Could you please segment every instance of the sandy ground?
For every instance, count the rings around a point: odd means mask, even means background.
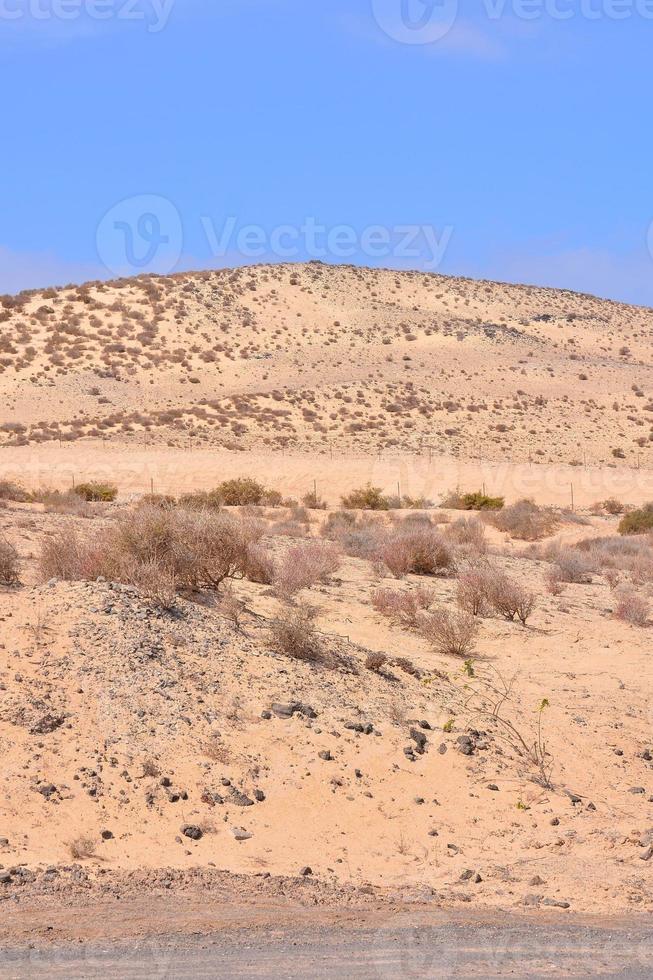
[[[93,478],[115,483],[122,493],[178,493],[214,487],[224,479],[251,474],[269,486],[297,499],[314,490],[335,508],[342,495],[369,482],[382,488],[386,493],[426,497],[438,502],[446,492],[460,486],[465,491],[485,488],[488,494],[505,496],[508,503],[528,496],[540,503],[565,508],[586,508],[611,496],[636,507],[653,497],[653,468],[552,465],[459,459],[449,456],[408,455],[346,456],[324,454],[253,452],[245,455],[224,450],[147,449],[125,446],[118,449],[92,441],[61,446],[57,444],[0,449],[0,478],[13,479],[32,489],[46,488],[66,489]]]
[[[133,591],[105,583],[38,583],[35,562],[43,538],[61,528],[84,530],[94,523],[12,504],[0,513],[0,527],[24,555],[24,587],[0,591],[0,747],[3,759],[0,816],[0,863],[8,873],[0,894],[10,898],[36,890],[66,893],[68,878],[55,869],[79,866],[92,885],[108,872],[153,872],[159,885],[197,867],[249,875],[300,876],[303,868],[333,888],[376,888],[385,898],[427,895],[450,906],[568,908],[575,912],[618,914],[653,909],[650,874],[653,850],[653,768],[651,762],[651,632],[613,619],[614,597],[602,576],[552,597],[544,588],[545,565],[493,530],[491,537],[500,567],[533,587],[539,605],[527,628],[497,619],[484,619],[477,655],[479,673],[495,670],[516,678],[511,718],[532,739],[539,701],[547,697],[546,736],[555,770],[551,789],[536,784],[533,771],[466,706],[469,684],[458,660],[434,654],[418,635],[391,625],[370,607],[371,592],[380,585],[395,586],[361,559],[345,558],[335,580],[306,592],[339,665],[327,667],[290,660],[270,650],[265,623],[280,607],[269,587],[237,582],[238,592],[251,611],[240,634],[207,603],[180,600],[177,616],[151,611]],[[615,519],[593,518],[587,525],[563,524],[558,531],[569,543],[581,537],[614,533]],[[390,666],[379,674],[363,666],[370,650],[410,659],[418,673]],[[455,581],[437,578],[431,583],[442,605],[454,600]],[[426,738],[424,755],[405,757],[417,729]],[[278,717],[272,708],[276,703],[304,705],[290,717]],[[458,739],[471,733],[473,752],[461,755]],[[182,830],[191,824],[202,829],[201,840],[190,840]],[[372,726],[362,735],[352,725]]]

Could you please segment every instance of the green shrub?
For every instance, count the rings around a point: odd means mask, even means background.
[[[119,491],[115,486],[95,481],[91,482],[80,484],[74,488],[74,493],[88,502],[111,502],[115,500]]]
[[[625,515],[620,522],[619,527],[619,533],[623,535],[645,534],[653,531],[653,503],[647,503],[640,509],[632,511]]]
[[[365,510],[384,511],[390,509],[390,503],[387,497],[383,496],[382,490],[368,483],[366,486],[352,491],[350,494],[343,496],[341,500],[343,508],[354,510]]]
[[[462,493],[457,489],[448,494],[442,502],[441,506],[445,508],[469,511],[497,511],[502,509],[506,503],[504,497],[492,497],[479,491],[470,493]]]
[[[222,482],[215,492],[221,499],[224,506],[236,506],[259,505],[263,503],[266,496],[266,488],[255,479],[242,477]]]
[[[184,494],[179,499],[179,505],[188,510],[220,510],[222,506],[222,498],[218,490],[211,491],[196,491]]]

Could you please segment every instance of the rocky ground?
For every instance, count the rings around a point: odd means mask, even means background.
[[[614,597],[602,575],[551,596],[544,587],[545,564],[495,530],[489,532],[494,561],[535,589],[538,606],[527,628],[497,619],[485,619],[474,660],[478,676],[493,669],[516,678],[510,716],[528,738],[534,737],[538,703],[546,697],[545,735],[554,769],[550,788],[468,704],[471,681],[460,660],[435,654],[418,635],[393,625],[370,606],[371,590],[394,583],[363,559],[345,558],[332,580],[307,592],[328,655],[321,664],[297,661],[272,650],[268,625],[279,605],[270,587],[239,581],[234,587],[247,609],[237,629],[208,594],[180,600],[172,613],[154,609],[131,587],[109,582],[38,581],[37,558],[42,540],[58,529],[86,528],[94,521],[44,512],[38,505],[9,505],[0,512],[0,529],[22,552],[22,585],[0,590],[0,899],[12,910],[35,901],[66,901],[81,896],[193,890],[288,896],[310,903],[424,901],[440,906],[621,914],[653,910],[653,752],[650,673],[651,631],[613,619]],[[613,518],[588,518],[557,529],[564,538],[614,533]],[[431,583],[443,603],[453,602],[455,582],[440,577]],[[370,650],[388,656],[382,670],[365,666]],[[276,536],[275,548],[292,543]]]

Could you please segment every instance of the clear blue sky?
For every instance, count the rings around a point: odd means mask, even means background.
[[[652,115],[653,0],[262,0],[55,0],[0,0],[0,84],[3,95],[0,200],[0,292],[152,269],[162,271],[314,256],[330,261],[423,268],[468,276],[562,286],[653,306],[653,263],[647,241],[653,216]],[[408,241],[403,226],[415,226]]]

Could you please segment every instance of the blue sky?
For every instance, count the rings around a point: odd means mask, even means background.
[[[653,41],[653,0],[197,0],[0,0],[0,82],[3,94],[3,149],[0,164],[0,292],[149,270],[163,271],[311,257],[560,286],[653,306],[652,154],[650,49]]]

